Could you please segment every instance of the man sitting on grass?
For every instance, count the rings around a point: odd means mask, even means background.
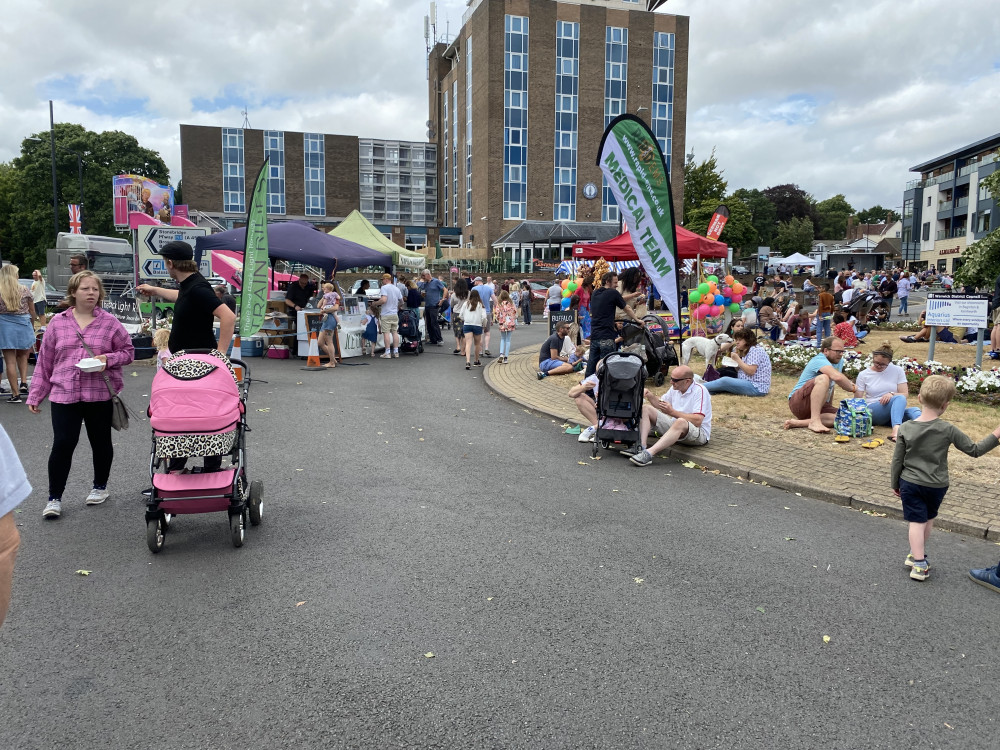
[[[644,396],[649,403],[643,405],[640,427],[640,445],[621,452],[637,466],[651,465],[653,456],[676,443],[694,446],[704,445],[709,441],[711,429],[711,396],[702,384],[694,382],[692,368],[682,365],[674,368],[671,374],[671,388],[658,399],[648,389],[644,391]],[[651,447],[645,448],[649,434],[654,427],[661,436]]]
[[[789,396],[789,408],[795,419],[785,420],[784,429],[800,428],[805,427],[816,433],[827,433],[834,424],[837,409],[832,405],[834,386],[839,385],[845,390],[853,393],[859,391],[854,383],[842,374],[845,345],[842,339],[827,336],[821,343],[821,351],[808,362],[799,379]]]

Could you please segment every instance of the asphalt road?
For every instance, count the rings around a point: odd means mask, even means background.
[[[996,562],[1000,546],[941,532],[931,539],[932,579],[923,584],[908,580],[902,562],[907,550],[904,524],[660,460],[642,470],[607,452],[598,463],[553,421],[533,415],[487,392],[479,371],[466,372],[447,347],[393,361],[376,360],[330,372],[302,372],[300,362],[256,360],[250,409],[250,473],[265,483],[265,519],[240,550],[231,546],[224,514],[180,517],[159,556],[146,550],[141,491],[148,483],[148,432],[141,423],[117,437],[111,501],[88,509],[89,447],[80,445],[59,522],[42,522],[50,423],[21,407],[3,406],[0,419],[16,442],[36,490],[17,517],[23,536],[11,611],[0,638],[0,747],[7,748],[639,748],[996,748],[999,597],[967,580],[967,568]],[[152,368],[127,369],[127,396],[134,405],[149,391]],[[542,325],[517,331],[514,346],[542,341]]]

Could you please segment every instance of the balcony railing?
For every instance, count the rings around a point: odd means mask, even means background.
[[[908,191],[913,189],[920,188],[924,187],[924,181],[920,179],[916,179],[908,182],[906,184],[904,191]]]
[[[950,211],[953,207],[953,201],[939,201],[938,206],[938,212]]]
[[[935,241],[949,238],[948,237],[948,230],[936,230]]]
[[[968,195],[958,199],[955,203],[955,208],[962,208],[967,206],[969,201]]]
[[[953,171],[934,177],[928,178],[925,183],[925,187],[926,187],[947,182],[954,179],[955,173]]]
[[[955,237],[962,237],[966,236],[967,232],[967,227],[963,226],[952,228],[950,236],[954,238]]]

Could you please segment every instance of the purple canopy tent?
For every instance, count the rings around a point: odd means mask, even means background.
[[[285,221],[267,224],[269,257],[322,268],[328,276],[332,271],[358,267],[375,266],[392,268],[392,256],[365,247],[359,244],[330,235],[317,229],[311,223],[300,221]],[[242,252],[245,246],[246,229],[241,228],[197,238],[195,250],[197,260],[207,250],[233,250]]]

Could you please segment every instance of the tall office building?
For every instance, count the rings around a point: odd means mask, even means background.
[[[678,220],[683,202],[683,167],[687,86],[688,18],[652,12],[664,0],[470,0],[459,32],[451,42],[434,44],[429,57],[429,135],[438,147],[438,219],[442,227],[459,228],[466,246],[484,247],[525,220],[597,222],[618,223],[620,213],[596,163],[599,143],[607,123],[619,114],[634,113],[646,121],[657,138],[671,170],[671,183]]]
[[[910,171],[920,173],[920,177],[906,184],[903,200],[901,252],[906,267],[935,268],[940,272],[953,272],[961,265],[963,250],[998,226],[996,198],[981,184],[982,180],[1000,168],[1000,133],[911,167]]]

